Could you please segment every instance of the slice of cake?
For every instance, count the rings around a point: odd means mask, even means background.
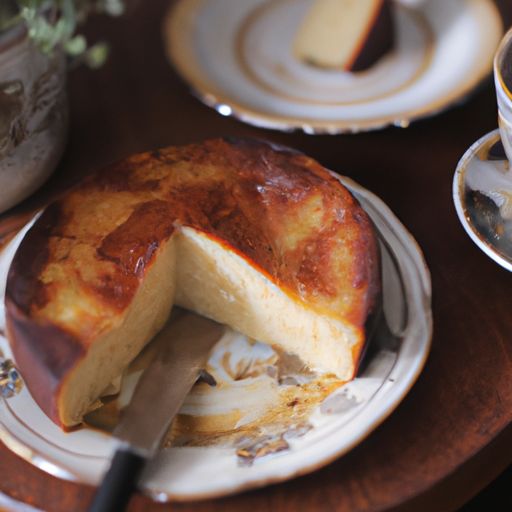
[[[298,58],[314,65],[327,68],[334,68],[347,71],[360,71],[370,67],[385,54],[392,49],[394,41],[394,32],[390,0],[315,0],[312,5],[299,30],[295,41],[294,48],[295,53]]]
[[[80,423],[83,415],[163,325],[174,303],[226,324],[247,335],[299,356],[310,367],[348,379],[354,377],[363,349],[368,318],[377,310],[380,286],[378,246],[372,224],[353,196],[317,162],[301,154],[255,141],[210,140],[202,144],[170,148],[134,156],[97,173],[47,208],[25,236],[12,262],[7,281],[6,302],[8,337],[18,366],[33,397],[49,417],[64,428]]]

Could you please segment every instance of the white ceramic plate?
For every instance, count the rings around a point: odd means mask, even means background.
[[[301,129],[308,133],[329,133],[354,132],[380,128],[390,125],[406,126],[414,119],[435,114],[468,94],[492,69],[493,56],[503,33],[501,18],[492,0],[431,0],[419,2],[415,9],[405,5],[405,0],[394,2],[397,48],[367,71],[359,73],[348,73],[316,69],[297,60],[291,51],[294,34],[312,0],[178,0],[165,20],[164,31],[167,54],[177,70],[192,87],[200,99],[223,115],[233,115],[241,120],[258,126],[284,130]]]
[[[342,182],[352,190],[373,220],[379,232],[383,259],[384,310],[389,330],[381,325],[370,346],[363,369],[358,378],[330,392],[340,384],[326,377],[317,377],[293,370],[291,365],[284,369],[285,356],[279,356],[268,346],[248,340],[237,333],[229,332],[217,346],[209,362],[209,370],[222,385],[210,388],[205,382],[197,385],[187,399],[175,425],[173,437],[179,446],[164,448],[143,475],[142,488],[156,500],[165,501],[171,499],[189,500],[224,495],[286,479],[309,472],[326,464],[358,444],[392,412],[409,390],[420,373],[429,352],[432,328],[430,304],[431,290],[429,273],[416,242],[381,200],[349,179],[341,178]],[[64,433],[47,418],[24,387],[16,397],[0,402],[0,438],[9,448],[41,469],[59,477],[92,484],[98,483],[116,446],[110,435],[90,428]],[[126,402],[138,373],[136,368],[124,381],[119,401]],[[19,240],[15,240],[0,260],[0,273],[4,278],[14,249]],[[0,346],[6,356],[10,354],[6,340],[0,337]]]

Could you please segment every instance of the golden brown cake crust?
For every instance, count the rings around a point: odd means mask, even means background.
[[[159,246],[181,226],[190,226],[207,234],[234,251],[265,274],[295,300],[302,301],[320,313],[340,318],[362,328],[375,306],[380,290],[379,259],[376,237],[368,216],[349,192],[318,163],[302,154],[255,140],[216,139],[197,144],[139,154],[104,169],[88,178],[64,197],[47,208],[25,237],[12,263],[7,282],[6,303],[9,338],[17,361],[32,394],[44,411],[56,421],[55,398],[66,375],[100,334],[113,327],[131,302]]]

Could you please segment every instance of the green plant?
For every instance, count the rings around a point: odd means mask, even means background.
[[[124,6],[123,0],[0,0],[0,31],[5,30],[19,23],[23,22],[27,25],[28,35],[44,53],[51,54],[57,47],[61,47],[70,56],[84,62],[92,67],[99,67],[104,61],[108,52],[107,46],[103,41],[89,46],[83,34],[76,34],[77,26],[85,21],[91,13],[104,13],[115,16],[122,14]]]

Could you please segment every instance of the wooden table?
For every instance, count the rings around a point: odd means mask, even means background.
[[[457,220],[451,196],[452,175],[458,160],[470,144],[497,125],[493,83],[489,79],[466,103],[443,114],[402,129],[394,128],[367,134],[335,136],[313,136],[264,131],[221,116],[196,101],[165,60],[161,44],[160,23],[169,0],[151,0],[120,20],[98,19],[91,24],[90,35],[108,37],[113,46],[111,59],[103,69],[93,72],[82,68],[71,73],[69,86],[71,110],[70,140],[64,159],[49,184],[23,207],[16,210],[17,214],[96,167],[134,152],[172,144],[180,144],[226,134],[265,138],[300,149],[330,168],[348,175],[381,197],[404,223],[422,246],[432,274],[433,288],[434,337],[431,355],[419,380],[394,414],[358,447],[334,463],[314,473],[289,482],[219,500],[190,504],[158,505],[139,495],[132,500],[131,511],[173,510],[186,511],[303,511],[324,510],[372,512],[393,509],[407,511],[452,511],[468,500],[512,462],[512,275],[492,262],[470,241]],[[84,511],[92,495],[92,488],[58,480],[30,466],[0,445],[0,489],[7,495],[53,512]],[[13,217],[4,214],[2,222],[7,225]]]

